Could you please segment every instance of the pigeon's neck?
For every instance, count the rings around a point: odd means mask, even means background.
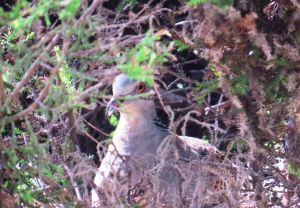
[[[151,153],[155,154],[158,147],[166,136],[170,134],[168,130],[159,122],[155,109],[150,109],[143,111],[136,111],[133,113],[121,113],[120,120],[114,135],[113,140],[115,146],[120,154],[129,155],[142,154]]]

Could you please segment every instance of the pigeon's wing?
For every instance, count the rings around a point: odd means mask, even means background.
[[[223,155],[217,148],[205,141],[197,138],[185,136],[178,136],[180,140],[182,140],[185,144],[189,146],[190,149],[198,153],[198,155],[202,157],[203,158],[207,158],[209,162],[211,162],[215,164],[220,164],[224,161]],[[220,176],[215,175],[212,179],[211,184],[211,188],[217,191],[227,189],[227,186],[222,176],[221,177],[221,173]]]
[[[217,148],[205,141],[197,138],[185,136],[178,136],[179,138],[180,139],[186,143],[189,147],[195,151],[199,152],[203,152],[207,154],[211,153],[216,154],[220,154],[219,150]]]

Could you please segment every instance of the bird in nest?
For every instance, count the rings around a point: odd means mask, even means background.
[[[159,122],[155,107],[155,103],[153,99],[149,99],[150,95],[154,94],[153,88],[145,83],[135,80],[124,74],[120,74],[115,79],[112,86],[113,90],[113,97],[107,105],[107,113],[110,117],[116,109],[120,114],[120,118],[111,143],[108,148],[107,152],[102,161],[94,180],[96,186],[92,191],[92,202],[94,207],[102,207],[125,203],[134,204],[145,207],[210,207],[218,204],[227,203],[229,195],[229,182],[233,180],[232,173],[234,169],[228,160],[223,160],[222,154],[213,146],[207,142],[200,139],[186,136],[179,136],[171,132]]]

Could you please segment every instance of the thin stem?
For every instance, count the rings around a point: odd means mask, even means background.
[[[62,34],[59,31],[54,37],[45,50],[34,62],[29,68],[24,75],[22,79],[14,89],[9,98],[7,99],[6,104],[7,105],[9,105],[14,102],[18,94],[22,88],[28,81],[36,68],[40,65],[41,57],[48,53],[49,53],[56,43],[60,38]]]

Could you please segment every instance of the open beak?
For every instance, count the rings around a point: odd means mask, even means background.
[[[113,114],[116,108],[120,107],[121,106],[117,103],[116,99],[112,98],[111,98],[110,102],[107,104],[106,111],[106,115],[109,117]]]

